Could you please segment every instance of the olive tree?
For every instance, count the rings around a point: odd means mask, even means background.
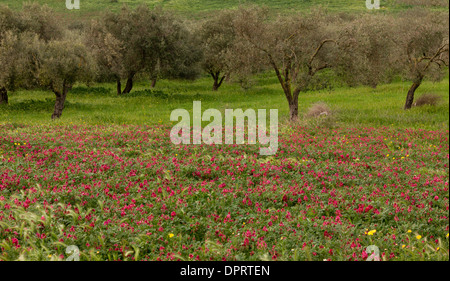
[[[349,86],[366,85],[375,88],[378,84],[391,82],[395,74],[394,66],[395,62],[393,55],[396,47],[395,40],[396,33],[392,32],[395,27],[395,20],[391,15],[381,14],[366,14],[353,18],[347,18],[344,23],[339,33],[338,43],[339,45],[339,53],[335,58],[335,63],[334,70],[338,77],[342,78]]]
[[[37,48],[38,53],[35,64],[37,65],[35,76],[41,86],[46,87],[54,93],[56,98],[55,102],[54,111],[51,117],[53,119],[57,119],[61,117],[64,107],[67,95],[70,90],[76,82],[85,81],[89,81],[93,75],[96,66],[92,64],[93,60],[82,40],[78,34],[69,33],[63,39],[46,42],[42,41],[35,43],[33,47]]]
[[[319,11],[308,15],[298,15],[278,17],[275,21],[269,21],[266,13],[263,9],[255,8],[242,8],[236,12],[233,23],[237,35],[264,56],[266,64],[274,70],[289,105],[290,113],[290,121],[298,120],[298,113],[299,95],[314,86],[317,81],[316,76],[320,72],[332,67],[337,53],[337,34],[336,29],[340,22],[339,18],[326,15]]]
[[[31,32],[37,34],[41,40],[48,41],[62,38],[64,34],[66,27],[57,14],[50,8],[46,5],[40,5],[36,3],[24,3],[22,9],[19,13],[20,21],[18,25],[20,32]]]
[[[199,41],[194,32],[192,31],[194,28],[191,23],[179,19],[160,10],[158,13],[160,17],[159,21],[160,29],[160,49],[156,59],[156,63],[146,64],[145,73],[149,75],[151,79],[151,88],[155,87],[158,78],[163,78],[186,79],[191,80],[197,78],[200,73],[200,68],[199,63],[202,57],[202,53],[199,47]]]
[[[404,78],[412,82],[407,94],[404,109],[409,109],[413,106],[415,92],[426,78],[436,81],[442,80],[449,65],[449,26],[448,13],[433,12],[423,9],[411,9],[399,15],[397,20],[397,24],[394,30],[396,39],[395,65]]]
[[[18,87],[31,87],[34,82],[32,71],[34,70],[33,59],[36,51],[29,47],[33,45],[38,39],[47,42],[54,39],[61,38],[63,32],[63,28],[61,24],[57,19],[53,11],[45,5],[31,4],[23,4],[22,10],[18,11],[13,11],[6,6],[0,6],[0,67],[2,70],[0,74],[0,103],[8,103],[8,90],[13,90]]]
[[[212,89],[213,91],[217,91],[224,81],[231,73],[233,69],[231,65],[230,54],[232,51],[236,36],[233,23],[234,19],[234,11],[223,10],[213,17],[203,22],[197,30],[200,41],[203,54],[202,65],[203,70],[211,76],[214,81]]]
[[[87,44],[93,51],[97,61],[102,71],[116,80],[117,84],[117,92],[119,95],[128,93],[132,90],[133,84],[133,80],[137,74],[150,65],[156,65],[157,61],[155,57],[159,51],[157,31],[158,27],[155,23],[157,15],[152,13],[148,8],[141,6],[134,11],[124,6],[119,13],[106,12],[100,19],[93,21],[88,31]],[[126,80],[125,88],[122,90],[121,80]]]
[[[30,32],[26,32],[17,34],[11,31],[4,34],[3,38],[0,42],[0,66],[2,70],[0,73],[0,85],[2,85],[0,92],[0,103],[8,103],[7,89],[14,90],[17,88],[31,88],[37,85],[34,75],[37,66],[35,60],[38,54],[36,49],[32,47],[40,41],[39,36]]]
[[[190,65],[195,63],[198,52],[192,46],[192,42],[187,30],[177,21],[160,10],[150,10],[144,4],[133,10],[124,5],[119,13],[106,13],[99,19],[92,22],[87,32],[87,46],[92,49],[102,73],[114,79],[117,83],[117,94],[127,94],[132,90],[133,82],[137,74],[147,74],[155,81],[159,73],[168,74],[177,74],[182,76],[189,72]],[[126,85],[122,91],[121,80],[126,80]]]
[[[127,76],[124,67],[124,52],[125,47],[123,42],[118,39],[111,33],[107,31],[105,26],[99,21],[93,21],[89,27],[88,34],[86,37],[87,43],[86,45],[90,48],[93,55],[99,71],[98,75],[107,80],[114,80],[117,84],[117,92],[120,96],[123,92],[120,80]]]
[[[9,57],[6,50],[5,43],[5,37],[9,32],[11,37],[11,32],[17,29],[17,21],[15,13],[5,5],[0,5],[0,69],[2,70],[0,73],[0,104],[8,103],[7,85],[6,84],[11,81],[10,68],[10,61],[5,61]]]

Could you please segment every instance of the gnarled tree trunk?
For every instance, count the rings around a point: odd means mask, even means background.
[[[130,74],[128,77],[124,90],[122,91],[121,87],[121,83],[120,78],[117,78],[117,91],[118,95],[125,94],[126,94],[130,93],[133,87],[133,79],[135,74]]]
[[[0,104],[8,104],[8,96],[6,88],[2,87],[0,87]]]
[[[291,100],[288,101],[289,105],[290,115],[290,121],[297,121],[298,119],[298,110],[299,106],[298,99],[298,94],[295,94],[295,92]]]
[[[411,109],[412,106],[414,101],[414,96],[415,92],[419,86],[420,86],[422,81],[416,81],[418,82],[414,82],[412,86],[410,88],[407,95],[405,104],[404,109],[406,110]]]
[[[214,80],[214,82],[212,90],[214,91],[218,91],[223,82],[226,77],[226,75],[224,75],[220,80],[220,72],[215,72],[217,73],[210,73]]]
[[[53,114],[52,115],[52,120],[60,118],[65,107],[65,103],[67,95],[67,94],[72,87],[72,85],[68,85],[66,81],[64,80],[62,84],[62,91],[58,91],[54,86],[52,83],[51,88],[54,93],[56,97],[55,105]]]
[[[130,76],[127,80],[126,86],[125,87],[123,91],[123,94],[127,94],[130,93],[133,87],[133,76]]]
[[[65,106],[65,102],[68,90],[69,89],[64,88],[62,93],[58,92],[54,92],[56,97],[55,105],[54,109],[54,113],[53,113],[51,118],[54,120],[55,119],[59,119],[61,116]]]

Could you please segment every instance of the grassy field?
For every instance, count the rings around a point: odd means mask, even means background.
[[[151,90],[147,81],[138,82],[130,96],[117,96],[113,84],[101,84],[93,85],[89,88],[84,85],[78,85],[70,92],[62,119],[52,123],[61,124],[79,123],[96,124],[132,124],[139,125],[169,123],[171,111],[178,108],[192,110],[192,101],[201,100],[203,109],[216,108],[223,112],[227,108],[279,109],[280,120],[288,117],[288,106],[279,84],[275,77],[268,74],[257,78],[254,87],[245,91],[236,83],[227,83],[217,92],[210,91],[212,79],[206,77],[194,82],[162,80],[158,82],[157,87]],[[402,109],[409,86],[409,82],[398,82],[387,85],[381,85],[375,89],[366,87],[340,88],[302,93],[300,99],[300,112],[301,116],[313,103],[322,102],[328,104],[335,113],[336,126],[391,126],[405,128],[438,129],[448,125],[449,103],[449,83],[447,78],[438,83],[426,82],[417,91],[417,97],[425,93],[436,93],[443,98],[437,107],[426,106],[406,111]],[[10,105],[0,107],[0,123],[34,124],[48,123],[54,104],[54,95],[47,91],[19,91],[10,94]]]
[[[260,85],[244,93],[237,85],[227,85],[217,93],[209,92],[211,81],[204,79],[194,83],[161,81],[149,98],[142,83],[130,97],[115,97],[112,85],[78,86],[71,92],[62,120],[51,122],[52,96],[49,92],[22,91],[12,94],[11,104],[0,109],[0,260],[62,261],[69,257],[65,249],[75,245],[80,251],[82,261],[171,261],[175,260],[196,261],[255,261],[259,260],[300,261],[351,261],[368,259],[367,246],[374,245],[380,249],[380,259],[387,261],[448,260],[448,208],[449,156],[448,127],[448,79],[438,84],[425,83],[418,93],[433,92],[443,96],[441,105],[402,111],[402,105],[408,84],[399,82],[374,89],[360,88],[308,93],[300,99],[303,113],[312,102],[325,101],[335,110],[337,123],[331,126],[318,123],[280,124],[278,153],[272,157],[260,156],[256,145],[173,145],[169,137],[171,125],[168,121],[171,108],[191,109],[193,100],[202,100],[204,108],[279,108],[282,116],[286,116],[286,103],[273,77],[260,80]]]
[[[368,259],[367,246],[374,245],[381,249],[379,258],[386,261],[449,260],[448,182],[449,152],[448,128],[449,112],[448,78],[439,83],[424,82],[417,95],[432,91],[442,97],[441,104],[404,111],[402,107],[409,83],[398,82],[373,89],[361,87],[303,93],[300,101],[301,115],[313,102],[324,101],[335,111],[335,119],[325,123],[302,119],[298,124],[280,123],[278,154],[270,157],[258,155],[259,145],[174,145],[170,139],[170,111],[177,108],[191,109],[193,100],[201,100],[203,108],[279,109],[282,120],[287,118],[287,104],[273,76],[259,77],[257,85],[245,92],[236,84],[226,84],[216,93],[211,92],[211,80],[206,78],[193,82],[160,81],[154,91],[146,91],[148,83],[140,82],[129,97],[116,97],[112,84],[93,85],[89,89],[80,84],[71,91],[61,120],[50,122],[54,98],[50,92],[19,91],[11,95],[10,105],[0,107],[0,260],[21,260],[62,261],[69,257],[66,251],[69,246],[77,246],[83,261],[113,260],[118,261],[142,260],[149,261],[197,260],[236,261],[270,260],[293,261],[351,261]]]
[[[196,18],[207,17],[213,15],[215,11],[223,9],[232,9],[237,7],[242,4],[249,4],[264,5],[271,8],[276,13],[282,13],[308,10],[312,7],[321,6],[333,11],[340,12],[366,12],[368,11],[365,5],[365,0],[299,0],[295,1],[289,0],[229,0],[225,1],[217,0],[135,0],[131,1],[119,0],[115,1],[107,0],[80,0],[80,10],[67,11],[65,4],[65,0],[34,0],[34,2],[48,5],[60,13],[64,17],[68,19],[89,19],[96,16],[101,12],[106,10],[113,11],[118,11],[124,3],[131,7],[135,7],[143,3],[147,4],[151,7],[159,6],[191,18]],[[381,11],[397,11],[409,8],[411,5],[398,4],[392,0],[381,1]],[[10,0],[1,0],[0,4],[6,4],[15,9],[20,9],[24,1]],[[442,7],[431,7],[434,9],[449,9]]]
[[[271,72],[255,77],[254,87],[244,90],[236,83],[227,82],[216,92],[212,92],[212,78],[204,77],[192,82],[162,80],[150,91],[150,81],[139,80],[130,94],[118,97],[113,84],[76,85],[69,93],[61,120],[51,121],[55,97],[50,91],[24,90],[9,93],[9,105],[0,105],[0,260],[65,261],[70,256],[69,247],[78,247],[81,261],[176,261],[359,261],[371,259],[367,246],[377,246],[382,261],[449,261],[449,76],[437,83],[425,81],[416,92],[416,98],[429,92],[442,97],[436,106],[414,107],[406,112],[403,107],[410,82],[398,81],[375,88],[361,87],[339,87],[300,94],[300,119],[298,123],[288,123],[288,106],[276,77]],[[220,109],[278,109],[280,122],[277,155],[263,156],[259,154],[260,145],[237,144],[229,145],[176,145],[171,142],[170,131],[175,122],[169,120],[173,109],[192,109],[192,101],[201,101],[203,111],[209,108]],[[240,1],[145,1],[153,5],[160,3],[169,8],[202,16],[215,9],[236,6]],[[291,7],[299,9],[319,3],[328,3],[335,10],[364,11],[363,1],[337,1],[253,1],[286,10]],[[81,0],[83,7],[81,11],[65,11],[63,1],[44,1],[67,15],[90,18],[105,8],[118,9],[123,2]],[[305,118],[304,114],[316,102],[327,103],[333,114],[324,118]],[[20,1],[1,1],[17,8]],[[133,7],[141,1],[128,1]]]

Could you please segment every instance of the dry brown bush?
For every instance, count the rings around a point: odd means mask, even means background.
[[[439,95],[432,93],[428,93],[424,94],[417,99],[414,105],[417,106],[421,106],[428,105],[433,106],[437,105],[441,98]]]
[[[321,116],[330,116],[332,113],[331,109],[328,106],[328,105],[322,102],[318,102],[318,103],[313,104],[308,110],[305,115],[305,117],[309,118],[313,118]]]

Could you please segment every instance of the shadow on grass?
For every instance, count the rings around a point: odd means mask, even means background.
[[[210,100],[214,100],[214,96],[203,94],[198,93],[194,94],[181,94],[175,91],[168,92],[160,90],[153,90],[147,89],[145,90],[133,91],[133,92],[119,96],[118,95],[114,96],[121,99],[124,98],[124,99],[135,98],[151,98],[160,100],[180,102],[190,102],[198,100],[206,101]]]
[[[100,96],[109,96],[113,94],[113,91],[110,89],[103,87],[94,87],[78,86],[80,87],[75,87],[72,89],[71,90],[69,94],[72,95],[88,95],[92,94]]]
[[[15,103],[11,103],[8,105],[3,105],[1,110],[10,111],[50,111],[54,109],[55,103],[55,99],[49,98],[44,99],[46,100],[27,100]],[[65,109],[69,108],[71,109],[86,110],[93,109],[95,107],[87,104],[67,101],[65,103]]]

